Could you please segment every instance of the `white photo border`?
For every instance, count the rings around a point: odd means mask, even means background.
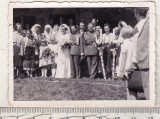
[[[8,94],[9,101],[9,105],[11,106],[24,107],[45,107],[95,107],[151,107],[155,106],[155,63],[156,57],[155,42],[156,36],[155,38],[156,29],[155,31],[156,22],[155,9],[155,5],[153,1],[143,1],[145,2],[139,1],[130,1],[125,0],[122,2],[118,1],[110,2],[112,1],[98,2],[79,2],[81,1],[75,2],[50,2],[52,1],[44,2],[11,2],[9,3],[8,22],[9,32],[8,49],[9,57],[8,55],[9,65],[8,63],[9,69],[9,96]],[[106,100],[100,101],[101,100],[92,101],[94,100],[86,101],[78,101],[80,100],[72,101],[14,101],[14,92],[13,63],[13,41],[12,43],[13,35],[13,8],[65,8],[63,7],[68,8],[97,8],[102,8],[123,7],[149,7],[150,11],[149,10],[150,18],[150,32],[149,53],[149,59],[150,73],[149,77],[150,91],[150,100]]]

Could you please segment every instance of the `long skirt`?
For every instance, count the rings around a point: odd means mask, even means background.
[[[35,48],[33,47],[26,47],[25,51],[25,55],[23,63],[23,68],[24,70],[28,70],[33,69],[33,68],[35,64]]]
[[[20,55],[14,55],[13,58],[14,67],[19,67],[23,66],[23,57]]]
[[[63,48],[59,47],[58,50],[57,67],[55,78],[70,78],[71,76],[71,70],[70,61],[70,57],[69,48],[65,47],[67,48]]]

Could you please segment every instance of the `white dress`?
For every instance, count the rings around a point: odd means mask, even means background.
[[[48,47],[52,50],[50,51],[54,51],[55,55],[55,62],[57,65],[58,59],[58,45],[56,44],[52,45],[54,44],[48,44]]]
[[[69,34],[65,34],[64,36],[62,33],[58,40],[58,53],[57,64],[57,68],[55,78],[70,78],[71,74],[70,60],[70,56],[69,49],[68,47],[61,47],[63,46],[65,42],[69,42],[70,40],[70,36]]]

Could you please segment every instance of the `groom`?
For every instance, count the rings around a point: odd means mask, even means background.
[[[97,73],[98,61],[98,53],[96,45],[96,38],[93,25],[91,24],[93,23],[89,23],[88,26],[88,30],[85,34],[84,32],[84,40],[83,38],[84,42],[83,40],[84,44],[83,42],[84,48],[84,52],[87,58],[88,69],[89,73],[91,79],[92,78],[94,79]]]

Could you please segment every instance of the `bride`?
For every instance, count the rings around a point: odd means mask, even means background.
[[[68,44],[70,43],[70,30],[69,28],[66,24],[62,24],[59,29],[57,36],[58,46],[58,51],[57,68],[55,78],[70,78],[71,74],[70,61],[70,57]]]

